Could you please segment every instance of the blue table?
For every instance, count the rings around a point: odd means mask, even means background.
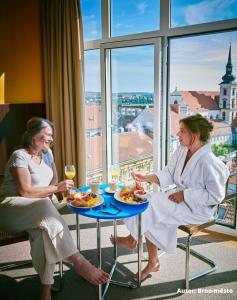
[[[117,233],[117,220],[120,219],[127,218],[138,215],[138,284],[136,285],[131,282],[123,282],[111,280],[117,264],[117,246],[115,242],[114,247],[114,263],[112,267],[110,272],[110,276],[102,294],[102,286],[99,286],[99,300],[104,299],[110,283],[125,286],[131,288],[135,288],[141,285],[141,275],[142,253],[142,245],[141,222],[141,213],[147,209],[149,203],[148,202],[137,205],[130,205],[120,202],[115,199],[113,194],[104,193],[100,195],[102,196],[104,200],[103,204],[98,207],[91,209],[82,209],[68,205],[69,208],[76,213],[77,227],[77,246],[80,251],[80,229],[79,214],[87,217],[97,219],[97,246],[98,266],[100,269],[102,264],[101,247],[101,235],[100,220],[103,219],[109,220],[113,220],[114,230],[114,236],[116,241]],[[77,190],[86,191],[89,189],[89,185],[84,187]],[[108,185],[103,184],[99,186],[101,190],[104,190]]]

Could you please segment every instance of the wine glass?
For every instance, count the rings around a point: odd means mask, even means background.
[[[75,166],[73,165],[66,165],[65,168],[65,174],[66,178],[71,180],[75,177],[76,173]],[[74,189],[69,189],[67,193],[65,193],[69,196],[71,196],[73,193]]]
[[[73,165],[66,165],[65,168],[65,174],[66,178],[72,180],[75,176],[76,172],[75,170],[75,166]]]
[[[119,164],[115,164],[111,166],[111,174],[112,180],[116,180],[114,181],[118,182],[120,174],[120,169]]]

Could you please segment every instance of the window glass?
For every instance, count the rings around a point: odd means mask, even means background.
[[[230,160],[237,157],[237,98],[235,90],[237,85],[235,77],[237,76],[237,31],[200,36],[181,38],[173,38],[170,42],[170,91],[169,95],[170,123],[170,154],[176,150],[179,144],[177,133],[179,129],[179,120],[189,115],[199,113],[213,122],[214,128],[210,141],[212,146],[213,153],[226,163]],[[224,214],[224,207],[221,213],[223,217],[221,223],[231,226],[235,226],[235,215],[236,197],[234,197],[225,208],[229,213]],[[236,189],[236,176],[232,176],[230,187]]]
[[[171,27],[175,27],[191,25],[217,21],[230,19],[237,18],[237,0],[177,0],[171,0]]]
[[[121,171],[121,179],[130,181],[132,178],[131,173],[134,169],[146,172],[152,172],[153,168],[153,114],[154,108],[153,104],[154,82],[154,45],[147,45],[145,46],[139,46],[115,49],[111,49],[112,99],[111,111],[112,127],[111,131],[112,139],[112,165],[119,164]]]
[[[101,0],[81,0],[81,8],[82,14],[83,30],[84,40],[91,40],[100,39],[101,37]]]
[[[85,106],[86,112],[85,116],[86,126],[86,136],[87,168],[87,179],[95,178],[102,179],[102,116],[101,97],[100,74],[100,51],[96,49],[97,50],[89,50],[84,52],[85,70]]]
[[[126,35],[131,34],[144,32],[158,30],[160,26],[160,0],[144,0],[140,1],[134,0],[111,0],[111,35],[114,36]]]

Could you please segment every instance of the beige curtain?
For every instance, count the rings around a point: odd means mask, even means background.
[[[86,180],[85,128],[84,94],[83,73],[83,42],[81,13],[79,0],[43,0],[43,9],[42,13],[43,27],[43,33],[44,77],[46,106],[47,116],[56,126],[56,135],[55,144],[53,149],[55,158],[55,162],[58,170],[59,178],[63,180],[65,164],[72,164],[76,165],[77,175],[75,182],[77,186],[85,184]]]

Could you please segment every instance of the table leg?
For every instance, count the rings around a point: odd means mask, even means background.
[[[117,241],[116,243],[117,237],[117,220],[115,220],[117,219],[113,220],[114,230],[114,259],[116,262],[117,258]]]
[[[97,219],[97,254],[98,264],[98,268],[101,269],[102,265],[101,248],[101,232],[100,221],[101,220]],[[103,299],[102,294],[102,285],[99,285],[98,288],[98,299],[101,300]]]
[[[77,248],[80,252],[80,225],[79,214],[76,214],[76,234],[77,244]]]
[[[142,262],[142,258],[143,248],[142,241],[141,224],[141,214],[139,214],[138,217],[138,285],[140,288],[141,284],[141,278]]]
[[[109,279],[106,284],[104,289],[102,298],[103,300],[108,290],[110,283],[113,284],[130,288],[136,288],[137,286],[130,281],[129,282],[125,282],[114,280],[112,280],[112,278],[113,274],[116,269],[117,265],[117,245],[116,241],[117,235],[117,219],[113,220],[114,230],[114,241],[115,239],[114,246],[114,262],[112,267],[110,271],[110,274]]]

